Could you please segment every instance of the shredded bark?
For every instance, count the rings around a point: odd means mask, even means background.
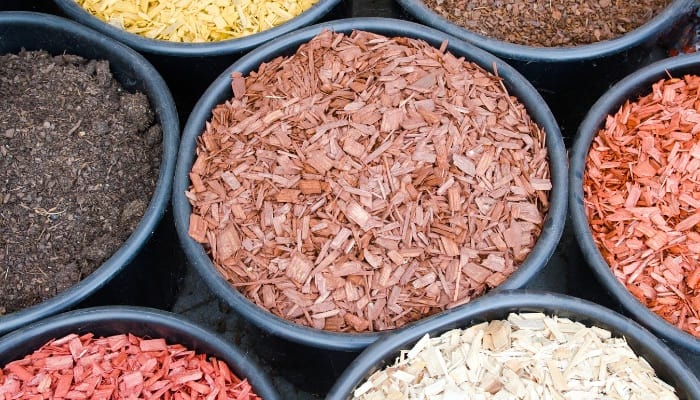
[[[443,17],[454,23],[478,34],[500,40],[523,45],[541,47],[579,46],[618,38],[640,27],[662,12],[673,1],[669,0],[637,0],[633,1],[617,0],[444,0],[424,0],[425,4]]]
[[[409,350],[404,350],[393,365],[374,373],[354,391],[353,398],[365,400],[400,399],[431,399],[450,400],[473,399],[538,399],[552,400],[575,399],[678,399],[674,388],[659,378],[645,359],[635,354],[624,338],[613,337],[611,332],[595,326],[589,327],[565,318],[546,316],[540,313],[509,314],[508,320],[497,320],[486,322],[464,329],[453,329],[433,339],[426,334]]]
[[[260,400],[246,379],[242,380],[233,374],[225,362],[190,350],[179,344],[167,344],[163,338],[145,339],[129,334],[123,334],[95,339],[91,332],[80,336],[73,334],[49,342],[36,351],[20,360],[13,361],[0,370],[0,399],[134,399],[138,398],[183,400],[212,399]]]
[[[605,126],[595,137],[588,155],[584,177],[585,207],[595,242],[615,275],[637,299],[670,323],[695,336],[700,338],[700,232],[698,228],[700,221],[700,104],[698,98],[699,76],[688,75],[681,78],[662,79],[653,85],[651,93],[634,102],[627,101],[614,115],[608,116]]]
[[[529,254],[541,231],[551,185],[543,131],[531,120],[522,104],[508,94],[500,78],[461,58],[419,40],[387,37],[357,30],[350,35],[324,31],[289,57],[276,58],[245,77],[235,72],[231,78],[234,98],[214,108],[212,120],[198,141],[197,157],[190,175],[192,186],[186,194],[193,206],[189,234],[208,249],[219,272],[253,302],[283,318],[322,330],[359,332],[391,329],[466,302],[503,282]]]

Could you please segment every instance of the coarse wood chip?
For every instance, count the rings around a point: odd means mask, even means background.
[[[93,334],[87,333],[80,336],[73,334],[51,341],[22,359],[10,362],[0,370],[0,399],[138,399],[216,399],[261,400],[253,391],[247,380],[242,380],[235,376],[224,362],[190,350],[179,344],[170,345],[163,339],[145,339],[129,334],[125,334],[96,339]]]
[[[645,359],[636,355],[623,338],[613,337],[609,331],[596,327],[588,327],[565,318],[546,316],[540,313],[526,314],[510,314],[507,320],[496,320],[463,329],[454,329],[434,338],[425,335],[409,350],[402,350],[393,365],[374,373],[354,390],[353,398],[358,400],[419,399],[439,400],[486,399],[560,400],[567,399],[678,399],[675,389],[659,378]]]
[[[585,207],[595,242],[614,274],[637,299],[670,323],[700,339],[700,134],[699,76],[688,75],[681,78],[662,79],[653,85],[651,93],[634,102],[628,101],[613,115],[608,116],[604,128],[598,132],[589,151],[584,174]]]
[[[220,41],[247,36],[270,29],[292,19],[313,6],[318,0],[240,0],[232,1],[210,0],[185,1],[159,0],[138,1],[130,0],[74,0],[80,5],[98,18],[113,26],[147,38],[173,42],[195,43]]]
[[[243,78],[238,72],[232,75],[233,98],[217,106],[199,141],[188,197],[193,207],[190,234],[206,246],[219,272],[250,300],[281,317],[303,325],[341,332],[381,331],[394,328],[466,302],[504,281],[530,253],[541,231],[551,187],[544,132],[531,120],[522,104],[507,93],[501,79],[474,64],[416,39],[387,37],[358,30],[349,35],[324,31],[289,57],[278,57]]]

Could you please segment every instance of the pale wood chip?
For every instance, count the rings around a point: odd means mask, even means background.
[[[371,219],[371,215],[360,205],[356,202],[352,202],[345,208],[344,212],[347,218],[358,225],[364,230],[368,230],[370,225]]]
[[[228,171],[224,171],[221,175],[222,180],[228,185],[231,190],[236,190],[241,187],[240,183],[237,179],[234,174]]]
[[[291,279],[300,284],[304,283],[311,272],[313,268],[313,264],[302,254],[296,253],[292,257],[290,262],[286,269],[286,275]]]
[[[346,138],[343,144],[343,151],[355,157],[362,157],[365,152],[366,152],[366,148],[361,144],[355,140],[351,138]]]
[[[306,161],[308,164],[321,174],[324,174],[334,166],[333,161],[327,157],[325,153],[320,151],[317,151],[311,154],[310,154]]]
[[[507,320],[494,320],[463,329],[453,329],[433,338],[425,334],[410,350],[403,350],[394,363],[371,374],[353,393],[353,399],[360,399],[411,398],[440,399],[555,399],[642,398],[678,399],[672,387],[657,377],[654,371],[644,359],[636,355],[623,339],[602,334],[599,327],[587,327],[564,318],[546,316],[540,313],[510,314]],[[551,335],[552,330],[558,332],[557,337]]]

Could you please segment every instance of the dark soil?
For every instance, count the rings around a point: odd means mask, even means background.
[[[45,52],[23,52],[0,57],[0,314],[17,311],[54,296],[89,275],[117,250],[138,224],[146,209],[154,189],[161,157],[161,131],[145,95],[128,93],[113,79],[107,61],[89,61],[73,55],[52,56]]]
[[[542,47],[573,46],[587,44],[615,38],[641,26],[659,13],[669,4],[671,0],[472,0],[424,0],[427,6],[454,23],[481,35],[512,43]]]

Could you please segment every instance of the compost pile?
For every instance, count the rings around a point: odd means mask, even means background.
[[[424,0],[426,5],[448,20],[478,34],[504,41],[517,44],[540,47],[577,46],[617,38],[641,26],[659,14],[672,0],[639,0],[631,1],[609,0],[555,0]]]
[[[39,349],[19,360],[13,361],[0,369],[0,398],[100,399],[129,399],[133,398],[166,399],[215,399],[260,400],[246,379],[242,380],[232,373],[226,363],[204,354],[198,354],[179,344],[169,344],[162,338],[146,339],[129,334],[123,334],[97,338],[90,332],[82,335],[72,334],[46,343]]]
[[[24,52],[0,56],[0,199],[0,314],[17,311],[52,297],[89,275],[117,250],[137,226],[146,210],[155,186],[161,157],[161,128],[155,122],[148,100],[142,93],[127,93],[112,77],[108,62],[88,60],[72,55],[52,56],[45,52]]]
[[[615,275],[637,299],[666,320],[693,335],[700,337],[700,185],[700,106],[699,98],[700,76],[688,75],[682,78],[665,79],[653,84],[651,92],[635,101],[628,101],[613,115],[608,116],[604,127],[595,137],[588,154],[584,176],[585,205],[594,240]]]
[[[661,380],[647,361],[636,355],[623,338],[613,337],[610,331],[594,326],[588,327],[565,318],[546,316],[540,313],[509,314],[508,319],[486,322],[464,329],[451,330],[434,339],[426,335],[409,350],[402,351],[394,364],[374,373],[354,391],[353,398],[362,400],[401,399],[525,399],[529,400],[544,399],[678,399],[674,388]]]
[[[543,131],[529,118],[524,106],[508,94],[500,78],[445,51],[411,38],[390,38],[358,30],[349,35],[324,31],[289,57],[276,58],[245,77],[235,72],[232,79],[233,98],[213,109],[213,117],[198,142],[197,157],[190,174],[192,186],[186,194],[193,206],[189,230],[191,237],[206,245],[219,272],[252,301],[277,315],[300,324],[333,331],[369,331],[391,329],[466,302],[503,282],[526,258],[540,235],[551,185]]]

